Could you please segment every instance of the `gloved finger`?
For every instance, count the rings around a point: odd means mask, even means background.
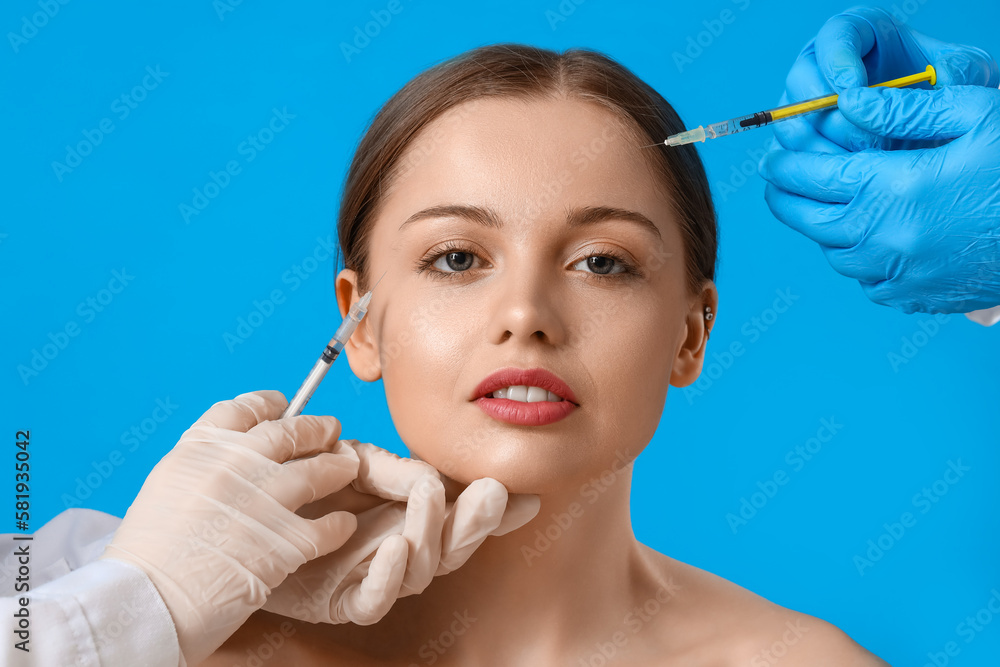
[[[344,543],[334,551],[304,563],[293,572],[273,590],[263,609],[313,623],[324,622],[344,623],[349,621],[344,617],[336,618],[335,603],[340,597],[340,591],[354,583],[359,583],[367,573],[367,568],[372,557],[386,540],[394,536],[399,540],[403,525],[405,508],[402,503],[387,503],[360,513],[356,517],[356,529]]]
[[[842,154],[847,152],[846,148],[824,137],[808,119],[800,116],[791,118],[775,123],[772,127],[775,138],[780,147],[786,150],[833,154]]]
[[[832,268],[842,275],[863,282],[875,283],[886,279],[886,267],[883,263],[873,262],[855,247],[829,247],[821,244],[821,249]]]
[[[448,510],[444,522],[441,541],[442,545],[440,561],[435,576],[451,572],[463,565],[483,541],[500,526],[508,500],[507,490],[501,483],[491,478],[481,478],[473,481],[462,491]]]
[[[794,61],[785,79],[785,89],[780,104],[782,105],[828,95],[835,93],[820,71],[814,50],[807,47]]]
[[[844,217],[845,205],[822,203],[784,191],[769,183],[765,189],[765,199],[772,212],[778,220],[813,241],[825,246],[836,247],[850,247],[856,245],[863,237],[863,231],[858,229]]]
[[[379,547],[370,563],[363,579],[348,586],[338,598],[335,607],[330,614],[333,619],[343,619],[361,626],[374,624],[385,616],[399,597],[405,573],[407,569],[408,549],[407,540],[401,536],[395,535],[386,538]]]
[[[283,555],[281,560],[291,562],[298,559],[289,557],[287,547],[294,548],[303,559],[295,567],[340,547],[356,532],[357,518],[351,512],[333,512],[317,519],[305,519],[282,507],[266,493],[258,490],[235,499],[236,513],[211,498],[205,497],[219,506],[219,514],[223,514],[246,527],[240,531],[243,535],[256,535],[253,552],[259,552],[261,559],[280,560],[274,557],[280,548]],[[220,534],[224,544],[226,534]]]
[[[420,593],[431,583],[441,559],[442,549],[442,534],[446,510],[445,489],[439,478],[427,475],[415,484],[407,501],[405,522],[402,535],[407,540],[409,547],[406,571],[401,589],[401,596],[405,596]]]
[[[888,280],[883,280],[875,283],[860,283],[861,288],[867,297],[873,302],[877,304],[892,307],[906,314],[910,314],[920,311],[921,305],[917,302],[898,293],[898,287]]]
[[[771,125],[774,136],[772,143],[778,146],[769,146],[767,150],[773,150],[778,147],[788,150],[793,150],[814,152],[837,153],[844,152],[844,148],[822,136],[811,120],[810,116],[800,116],[786,119]],[[779,99],[779,106],[784,106],[790,103],[787,87]]]
[[[845,91],[839,98],[841,112],[853,123],[869,131],[886,137],[913,139],[932,139],[953,138],[963,135],[981,123],[1000,121],[1000,91],[976,86],[960,86],[935,90],[879,88],[858,88]]]
[[[536,517],[540,509],[540,497],[532,494],[514,494],[508,496],[507,504],[500,525],[489,534],[496,536],[501,536],[520,528]]]
[[[342,441],[338,441],[332,452],[322,452],[313,457],[290,461],[277,468],[278,472],[274,477],[257,484],[287,509],[294,511],[300,507],[343,489],[356,477],[359,464],[357,453]]]
[[[304,522],[315,548],[313,555],[307,555],[309,561],[332,553],[340,549],[355,533],[358,525],[356,516],[352,513],[339,511],[331,513],[319,518],[311,520],[296,518]]]
[[[774,127],[796,122],[813,127],[817,137],[842,149],[854,151],[872,147],[884,147],[885,140],[852,124],[835,107],[807,115],[779,122]],[[822,74],[813,52],[806,50],[794,63],[786,79],[786,92],[782,97],[782,105],[829,95],[835,92]],[[797,149],[819,152],[810,147]],[[842,152],[841,150],[821,152]]]
[[[450,535],[446,524],[441,561],[434,576],[439,576],[454,571],[466,563],[469,557],[475,552],[488,536],[502,536],[525,525],[537,515],[540,508],[540,499],[537,495],[527,494],[508,495],[505,505],[500,507],[502,515],[495,528],[487,533],[483,532],[495,522],[494,517],[497,511],[495,507],[486,507],[482,509],[472,509],[471,512],[476,513],[477,519],[471,522],[464,521],[460,518],[453,520],[456,525],[466,525],[465,529],[460,528],[454,529]],[[487,498],[479,499],[480,503],[484,502],[493,503],[495,498]],[[480,513],[484,518],[477,518]]]
[[[191,427],[206,426],[242,432],[246,432],[254,426],[268,420],[277,419],[288,405],[287,401],[281,392],[274,390],[262,390],[242,394],[231,400],[218,402],[211,406]]]
[[[865,172],[872,169],[873,153],[831,155],[780,150],[767,153],[757,166],[761,177],[783,190],[817,201],[831,203],[848,203],[856,196],[864,180]]]
[[[346,579],[359,565],[368,561],[387,539],[393,536],[400,536],[404,528],[406,507],[403,503],[390,502],[365,511],[357,515],[357,529],[350,538],[337,552],[334,562],[330,564],[327,575],[339,581]]]
[[[369,443],[360,443],[356,440],[346,440],[357,452],[360,462],[357,479],[353,483],[354,488],[358,491],[390,500],[406,502],[415,483],[427,474],[440,479],[440,473],[432,466],[422,461],[401,457]]]
[[[818,32],[814,43],[817,62],[821,73],[837,93],[851,87],[869,85],[868,76],[862,58],[870,52],[876,43],[875,31],[868,21],[855,14],[856,8],[828,19]]]
[[[247,433],[248,437],[239,442],[245,446],[276,462],[280,463],[317,454],[322,451],[330,451],[336,446],[341,430],[341,423],[335,417],[315,415],[300,415],[262,422],[250,429]]]

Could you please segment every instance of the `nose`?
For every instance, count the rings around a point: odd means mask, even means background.
[[[553,345],[564,344],[566,335],[563,314],[558,304],[558,276],[556,270],[538,269],[539,262],[535,262],[534,268],[527,268],[524,263],[514,263],[497,277],[495,293],[491,297],[487,335],[490,341],[497,344],[510,340],[528,341],[533,339]]]

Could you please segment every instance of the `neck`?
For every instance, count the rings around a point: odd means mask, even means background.
[[[416,644],[414,651],[449,653],[444,663],[473,664],[495,663],[505,653],[514,658],[509,665],[524,660],[526,650],[538,653],[537,665],[565,661],[565,649],[587,638],[603,639],[608,627],[615,627],[633,606],[637,595],[655,576],[632,532],[629,504],[632,464],[541,499],[541,509],[533,521],[507,535],[488,538],[459,570],[436,578],[422,594],[398,601],[400,620]]]

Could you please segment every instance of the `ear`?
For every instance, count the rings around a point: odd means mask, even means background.
[[[685,318],[684,333],[673,363],[670,384],[677,387],[684,387],[693,383],[701,373],[707,344],[711,330],[717,319],[718,294],[713,281],[706,281],[699,295],[691,300],[691,306]],[[705,306],[711,307],[712,319],[706,320]]]
[[[350,367],[358,378],[366,382],[374,382],[382,376],[378,347],[370,323],[370,313],[361,322],[346,344],[344,350],[348,357]],[[342,318],[346,318],[351,306],[362,298],[357,288],[357,273],[350,269],[344,269],[337,276],[335,288],[338,305]]]

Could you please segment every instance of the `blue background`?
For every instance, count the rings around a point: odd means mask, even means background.
[[[122,516],[151,468],[210,404],[253,389],[274,388],[292,394],[339,322],[333,288],[334,260],[326,259],[296,287],[282,278],[332,238],[341,184],[354,147],[376,110],[410,78],[444,58],[482,44],[513,40],[555,49],[584,46],[607,52],[657,88],[691,127],[775,105],[794,57],[828,17],[848,6],[839,2],[633,2],[597,0],[559,6],[558,1],[477,3],[410,1],[350,60],[341,50],[387,1],[213,4],[210,0],[152,5],[70,2],[27,39],[9,44],[40,4],[15,0],[0,9],[7,45],[0,47],[4,154],[0,262],[3,280],[2,449],[5,488],[13,489],[14,432],[31,429],[32,531],[72,503]],[[962,649],[951,665],[993,665],[1000,654],[1000,617],[966,640],[957,625],[983,608],[1000,585],[1000,480],[997,422],[1000,332],[952,315],[934,329],[930,315],[907,316],[867,301],[857,284],[832,272],[816,246],[771,218],[753,167],[771,132],[762,130],[701,145],[721,222],[720,309],[699,394],[672,388],[660,430],[637,464],[632,499],[637,537],[667,554],[723,576],[775,602],[831,621],[892,664],[921,665],[952,640]],[[405,453],[388,415],[381,383],[364,385],[340,362],[314,397],[308,411],[341,417],[345,435]],[[1000,56],[1000,5],[969,0],[911,0],[894,8],[917,29],[947,41],[975,44]],[[233,351],[222,338],[277,288],[286,299]],[[917,520],[862,576],[855,562],[907,510]],[[187,222],[178,209],[235,159],[241,171]],[[782,470],[788,478],[746,524],[732,529],[726,517]],[[107,118],[114,128],[72,171],[57,175],[53,166]],[[912,499],[958,461],[971,469],[924,513]],[[37,375],[23,382],[18,370],[72,322],[80,328]],[[251,162],[239,146],[285,108],[294,117]],[[799,470],[785,454],[816,436],[825,417],[844,426]],[[167,73],[128,114],[116,100],[142,83],[148,67]],[[98,313],[84,307],[122,270],[135,278]],[[775,319],[770,311],[780,289],[799,298]],[[177,406],[163,423],[152,421],[157,399]],[[902,354],[908,340],[918,353],[894,369],[889,353]],[[126,447],[122,435],[144,425],[152,433]],[[745,353],[729,360],[723,354],[736,341]],[[716,22],[727,8],[735,17],[728,25]],[[14,531],[12,510],[0,529]]]

